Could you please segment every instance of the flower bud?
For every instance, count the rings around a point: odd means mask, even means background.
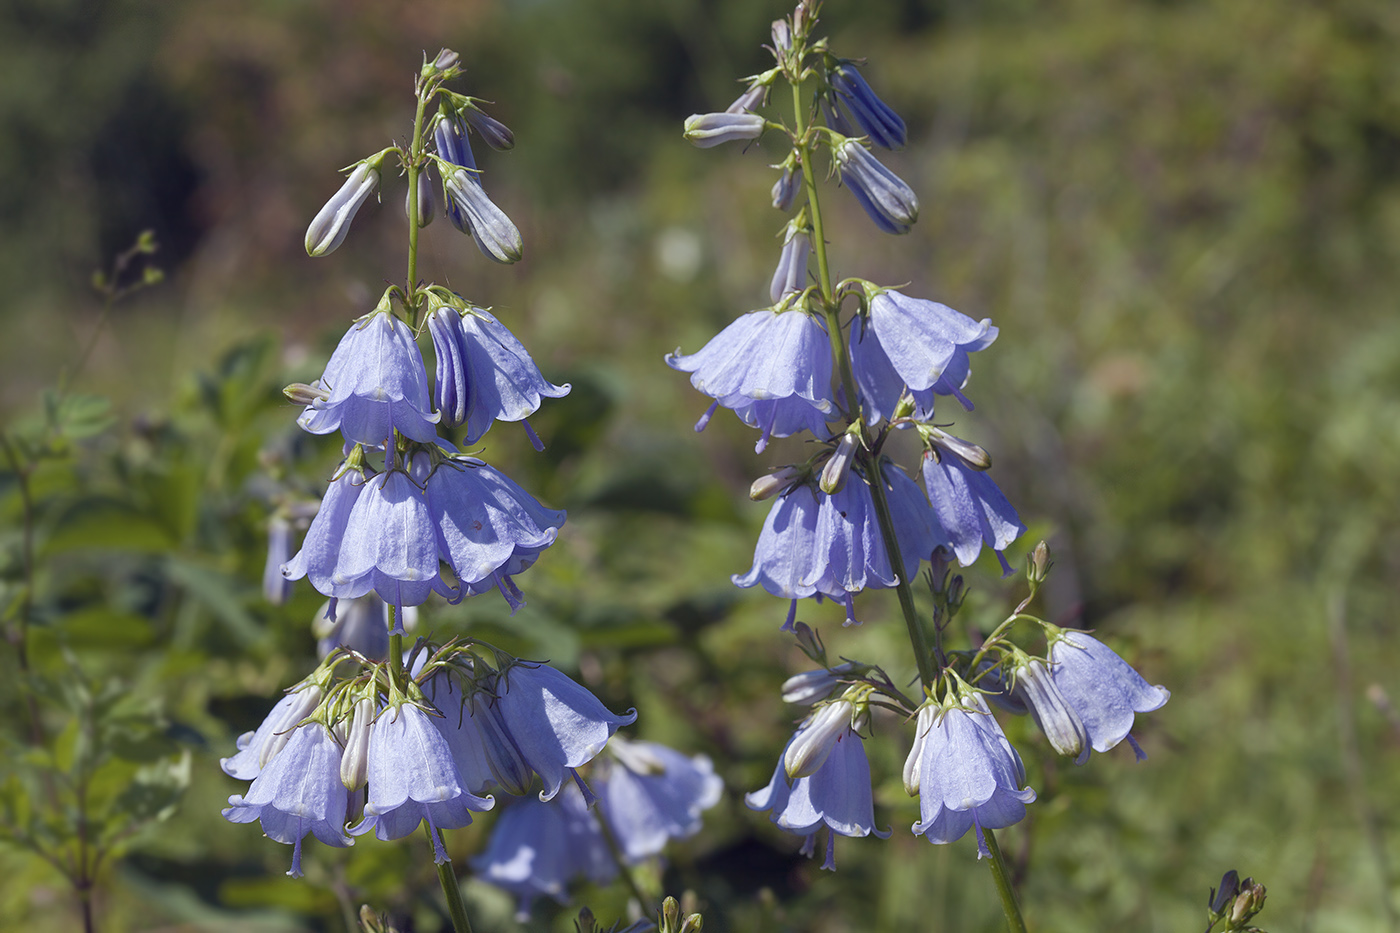
[[[1044,662],[1039,659],[1032,659],[1016,669],[1015,692],[1028,706],[1033,717],[1056,752],[1075,759],[1078,765],[1088,759],[1090,749],[1087,731],[1081,718],[1067,702],[1054,682]]]
[[[264,767],[288,742],[297,725],[316,710],[324,694],[320,686],[313,684],[303,688],[295,694],[297,698],[296,702],[279,711],[278,720],[274,726],[271,737],[263,747],[259,756],[259,768]]]
[[[473,105],[463,110],[463,115],[472,128],[479,134],[489,147],[498,151],[506,151],[512,149],[515,143],[512,131],[502,123],[478,109]]]
[[[304,406],[310,405],[317,401],[325,401],[330,399],[330,393],[316,384],[294,383],[283,388],[283,395],[297,405]]]
[[[954,454],[973,470],[986,471],[992,466],[992,460],[989,453],[983,448],[935,428],[928,430],[928,439],[938,447]]]
[[[516,263],[523,257],[523,243],[518,229],[506,214],[490,200],[477,180],[464,168],[459,168],[446,179],[446,188],[449,197],[462,212],[471,234],[481,252],[494,261],[504,264]]]
[[[424,77],[437,73],[444,72],[457,67],[460,61],[460,57],[458,53],[452,50],[444,48],[437,55],[434,60],[424,67],[423,72]]]
[[[376,189],[380,181],[379,158],[358,162],[342,186],[319,211],[308,228],[305,239],[305,247],[309,256],[320,257],[328,254],[340,246],[344,240],[355,214]]]
[[[763,132],[767,123],[763,116],[750,113],[709,113],[692,115],[685,120],[683,137],[698,148],[711,148],[730,141],[757,139]]]
[[[792,34],[790,26],[786,19],[778,19],[771,24],[771,35],[774,50],[781,55],[790,52],[792,48]]]
[[[432,191],[433,186],[429,178],[426,168],[419,171],[417,178],[417,200],[418,224],[420,228],[428,226],[435,217],[435,213]],[[405,217],[411,216],[412,208],[410,194],[406,192],[405,199]]]
[[[375,699],[367,696],[357,700],[345,738],[340,770],[342,783],[351,791],[365,785],[367,781],[368,753],[371,728],[377,713]]]
[[[862,135],[851,123],[843,110],[827,97],[823,96],[820,100],[820,104],[827,127],[839,135],[849,137],[858,137]]]
[[[918,796],[920,792],[921,763],[926,742],[941,712],[940,707],[930,701],[919,708],[916,723],[916,731],[914,741],[903,768],[903,780],[906,791],[910,797]]]
[[[766,85],[759,83],[754,83],[749,87],[727,107],[725,113],[730,114],[740,114],[755,111],[764,104],[768,89]]]
[[[1226,872],[1222,877],[1218,891],[1213,888],[1209,905],[1210,914],[1217,916],[1222,915],[1226,908],[1239,891],[1240,881],[1237,871],[1232,869]]]
[[[875,94],[856,68],[847,61],[837,65],[830,75],[830,83],[840,102],[849,108],[856,121],[875,145],[888,149],[898,149],[905,145],[907,134],[903,120]]]
[[[703,927],[703,918],[701,914],[697,913],[693,913],[686,916],[680,928],[679,933],[702,933]]]
[[[803,471],[797,467],[787,466],[765,476],[758,478],[752,483],[749,496],[754,501],[763,501],[785,491],[803,476]]]
[[[661,933],[678,933],[681,920],[679,903],[674,897],[668,896],[663,901],[661,912]]]
[[[786,703],[811,705],[825,699],[841,681],[842,676],[853,671],[856,666],[851,662],[844,662],[832,668],[807,671],[790,677],[782,685],[782,698]]]
[[[1229,920],[1232,928],[1237,928],[1246,923],[1264,907],[1267,892],[1263,885],[1255,882],[1250,878],[1246,878],[1240,884],[1240,892],[1235,898],[1229,914]]]
[[[842,436],[834,453],[828,460],[823,469],[819,484],[820,489],[829,495],[839,492],[845,485],[859,445],[859,421]]]
[[[795,622],[792,629],[798,645],[803,652],[816,663],[827,667],[826,651],[818,633],[804,622]],[[796,600],[793,601],[795,608]]]
[[[579,910],[575,923],[577,933],[595,933],[596,929],[596,918],[590,909],[586,905]]]
[[[784,758],[784,769],[790,779],[809,777],[822,767],[838,739],[851,727],[856,708],[850,700],[843,698],[817,709],[797,733],[787,748]]]
[[[853,140],[847,140],[835,150],[842,180],[878,228],[887,233],[906,234],[917,219],[919,206],[916,195],[907,184],[881,163],[862,146]]]
[[[787,237],[783,246],[777,266],[770,284],[770,298],[775,306],[787,295],[799,293],[806,288],[808,259],[811,250],[810,241],[806,233],[790,224]]]
[[[797,175],[793,166],[785,165],[782,174],[771,190],[772,204],[775,209],[785,212],[791,208],[795,200],[799,185]]]
[[[1045,581],[1052,565],[1049,548],[1045,541],[1041,540],[1027,557],[1028,565],[1027,572],[1028,578],[1032,584],[1040,584]]]

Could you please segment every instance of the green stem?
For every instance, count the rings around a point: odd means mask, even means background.
[[[1020,911],[1015,893],[999,846],[991,829],[982,828],[981,832],[991,855],[989,866],[992,872],[1010,933],[1026,933],[1027,928]]]
[[[391,604],[387,606],[389,628],[391,633],[389,641],[389,669],[388,674],[392,682],[399,687],[405,686],[407,679],[403,655],[403,634],[395,633],[397,608]]]
[[[410,316],[410,325],[416,330],[418,323],[417,281],[417,268],[419,233],[418,216],[418,178],[425,168],[421,163],[423,152],[423,123],[428,96],[420,85],[418,92],[413,133],[407,168],[409,242],[407,276],[405,291],[405,303]]]
[[[472,933],[472,928],[450,860],[436,864],[437,873],[446,900],[455,933]],[[424,823],[431,844],[434,831],[431,825]],[[442,843],[442,832],[437,830],[438,841]]]
[[[654,914],[655,910],[637,882],[630,866],[623,855],[621,847],[611,829],[601,808],[601,802],[596,802],[594,806],[599,827],[614,861],[630,892],[637,901],[643,915],[648,916]]]
[[[938,675],[924,630],[917,613],[910,584],[904,566],[884,486],[884,479],[877,455],[869,455],[866,459],[866,471],[882,539],[893,571],[898,577],[896,589],[911,646],[914,652],[922,684],[927,690],[932,687]]]

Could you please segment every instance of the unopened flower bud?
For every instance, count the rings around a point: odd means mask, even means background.
[[[763,105],[768,89],[765,84],[755,83],[749,87],[727,107],[725,112],[729,114],[740,114],[755,111]]]
[[[432,193],[433,186],[428,176],[428,172],[424,169],[419,171],[417,178],[417,201],[418,223],[419,228],[428,226],[434,218],[436,213]],[[410,217],[413,208],[410,194],[406,192],[405,199],[405,211],[406,217]]]
[[[284,396],[297,405],[304,406],[310,405],[317,401],[327,401],[330,397],[330,393],[317,384],[293,383],[283,389]]]
[[[1212,915],[1220,916],[1239,891],[1240,881],[1237,871],[1232,869],[1226,872],[1222,877],[1218,890],[1212,890],[1212,895],[1209,904],[1209,909]]]
[[[774,20],[771,26],[771,34],[774,50],[781,55],[790,52],[792,47],[792,38],[791,27],[786,19]]]
[[[596,918],[590,909],[586,905],[579,910],[575,923],[577,933],[595,933],[596,927]]]
[[[852,701],[842,698],[816,710],[805,724],[800,728],[787,748],[784,758],[784,769],[790,779],[809,777],[821,768],[838,739],[851,727],[856,708]]]
[[[370,159],[357,164],[341,187],[320,210],[308,228],[305,239],[305,249],[311,257],[321,257],[335,250],[343,243],[355,214],[375,191],[380,181],[379,159]]]
[[[692,115],[685,120],[683,137],[698,148],[711,148],[730,141],[757,139],[763,132],[767,123],[763,116],[750,113],[709,113]]]
[[[1255,882],[1250,878],[1246,878],[1240,884],[1240,892],[1236,897],[1231,908],[1229,918],[1232,928],[1236,928],[1246,923],[1264,907],[1267,892],[1263,885]]]
[[[297,725],[316,710],[324,694],[320,686],[313,684],[299,690],[295,695],[296,701],[279,710],[278,720],[273,729],[272,736],[263,747],[259,756],[259,768],[264,767],[288,742]]]
[[[859,422],[841,437],[833,454],[826,462],[821,475],[819,486],[823,492],[832,495],[840,491],[846,483],[860,442]]]
[[[680,905],[674,897],[667,896],[663,902],[661,912],[661,933],[678,933],[680,922]]]
[[[424,70],[425,75],[438,72],[444,72],[454,68],[459,64],[460,58],[459,54],[452,50],[444,48],[439,52],[435,58]]]
[[[804,622],[796,622],[793,626],[793,632],[799,647],[804,653],[816,663],[826,667],[827,665],[825,648],[817,632]]]
[[[906,128],[902,119],[876,95],[855,67],[850,62],[842,62],[830,73],[830,83],[840,102],[849,108],[856,121],[875,145],[888,149],[903,148],[907,137]]]
[[[471,105],[463,111],[463,115],[472,128],[479,134],[489,147],[498,151],[506,151],[512,149],[515,143],[512,131],[502,123]]]
[[[835,149],[842,181],[878,228],[887,233],[906,234],[917,219],[919,207],[917,198],[909,186],[854,140],[847,140]]]
[[[342,783],[350,790],[354,790],[365,785],[367,781],[368,752],[371,729],[377,712],[375,700],[370,697],[363,697],[355,703],[354,709],[345,738],[340,771]]]
[[[954,611],[960,608],[966,596],[965,581],[961,574],[955,574],[948,583],[946,598],[947,605]]]
[[[805,231],[794,229],[790,226],[788,235],[782,249],[779,261],[770,284],[770,298],[775,306],[787,295],[799,293],[807,287],[807,271],[809,254],[811,250],[810,241]]]
[[[1076,759],[1076,764],[1081,764],[1088,759],[1090,749],[1086,727],[1080,717],[1067,702],[1052,679],[1049,671],[1041,659],[1033,659],[1016,669],[1015,692],[1028,706],[1034,719],[1056,752]]]
[[[785,212],[791,208],[795,200],[799,186],[796,173],[793,166],[784,166],[782,174],[771,190],[772,204],[775,209]]]
[[[447,194],[464,215],[472,236],[481,252],[494,261],[508,265],[518,261],[523,257],[523,243],[518,229],[504,212],[490,200],[475,177],[466,168],[459,168],[446,179]]]
[[[810,705],[825,699],[841,681],[842,676],[853,671],[856,666],[851,662],[844,662],[832,668],[807,671],[790,677],[782,685],[782,699],[788,703]]]
[[[824,96],[820,99],[820,105],[827,127],[841,136],[856,137],[861,135],[846,117],[845,112],[830,99]]]
[[[680,933],[702,933],[703,927],[703,918],[701,914],[697,913],[693,913],[686,916],[680,928]]]
[[[1047,579],[1052,563],[1048,546],[1045,541],[1041,540],[1027,557],[1028,564],[1027,571],[1029,581],[1034,584],[1041,584]]]
[[[992,460],[989,453],[983,448],[933,427],[928,434],[929,440],[943,450],[953,453],[969,467],[975,470],[985,471],[991,468]]]
[[[802,477],[803,471],[797,467],[787,466],[757,479],[752,483],[749,494],[752,501],[764,501],[786,490]]]
[[[925,744],[941,712],[940,707],[932,702],[927,702],[918,709],[914,741],[903,768],[903,780],[906,791],[910,797],[918,796],[920,792],[921,766]]]

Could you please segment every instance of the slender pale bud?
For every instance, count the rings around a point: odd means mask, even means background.
[[[797,176],[793,166],[784,166],[782,174],[771,190],[772,204],[775,209],[785,212],[791,208],[795,200],[799,186]]]
[[[731,141],[757,139],[763,132],[767,123],[762,116],[750,113],[709,113],[692,115],[685,120],[683,137],[698,148],[711,148]]]
[[[1045,541],[1041,540],[1032,551],[1028,557],[1028,579],[1035,584],[1043,583],[1048,576],[1052,563],[1048,546]]]
[[[810,776],[821,768],[839,738],[851,728],[855,707],[849,700],[842,698],[816,710],[798,732],[787,748],[784,758],[784,769],[789,778],[796,779]]]
[[[824,465],[819,484],[820,489],[829,495],[839,492],[846,483],[860,442],[858,422],[852,429],[843,434],[833,454]]]
[[[433,74],[447,71],[456,67],[460,61],[460,57],[457,52],[443,48],[437,55],[434,60],[426,65],[423,69],[423,76],[427,77]]]
[[[335,250],[343,243],[355,214],[375,191],[380,181],[379,160],[375,159],[358,163],[337,193],[331,197],[314,218],[307,230],[305,241],[306,252],[313,257],[321,257]]]
[[[954,454],[969,467],[978,471],[987,471],[993,464],[989,453],[983,448],[933,427],[928,434],[930,440],[940,448]]]
[[[370,697],[363,697],[356,702],[346,736],[340,771],[342,783],[350,790],[354,790],[366,784],[370,732],[377,712],[375,700]]]
[[[1041,659],[1033,659],[1016,670],[1015,692],[1029,708],[1033,717],[1057,753],[1076,759],[1076,763],[1082,764],[1089,756],[1089,747],[1087,731],[1080,717],[1068,703],[1052,679],[1049,671]]]
[[[774,20],[771,26],[771,35],[775,52],[786,54],[792,50],[792,38],[791,27],[786,19]]]
[[[330,393],[316,384],[294,383],[283,388],[283,395],[296,404],[302,406],[310,405],[317,401],[324,401],[330,399]]]
[[[502,151],[513,149],[515,143],[512,131],[502,123],[478,109],[473,105],[463,110],[463,116],[470,125],[493,150]]]
[[[725,112],[729,114],[740,114],[755,111],[763,105],[767,92],[767,87],[762,84],[755,83],[729,105]]]
[[[803,476],[803,471],[797,467],[787,466],[755,480],[751,486],[749,497],[755,501],[763,501],[785,491]]]
[[[941,708],[931,702],[927,702],[918,710],[914,742],[903,768],[903,782],[909,797],[918,796],[920,791],[921,764],[925,744],[941,712]]]
[[[770,284],[770,298],[775,306],[786,296],[802,292],[807,286],[808,257],[811,250],[810,241],[805,231],[790,229]]]
[[[267,763],[286,745],[297,725],[317,709],[323,696],[323,692],[320,686],[314,684],[300,690],[297,694],[298,702],[286,709],[280,718],[272,736],[264,746],[259,757],[259,768],[266,767]]]
[[[853,662],[844,662],[832,668],[807,671],[790,677],[782,684],[782,698],[786,703],[811,705],[824,699],[842,682],[842,677],[856,669]]]
[[[453,171],[446,181],[447,194],[464,215],[472,236],[481,252],[494,261],[504,264],[516,263],[523,257],[523,242],[518,229],[504,212],[490,200],[477,180],[464,167]]]

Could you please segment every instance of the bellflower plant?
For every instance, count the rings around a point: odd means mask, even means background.
[[[711,761],[704,755],[688,756],[659,743],[625,740],[615,737],[608,746],[609,756],[600,760],[601,774],[595,780],[600,808],[626,860],[635,863],[660,853],[670,839],[686,838],[700,831],[702,812],[717,804],[723,792],[723,781],[714,771]]]
[[[821,0],[801,0],[791,16],[772,24],[772,69],[744,79],[746,103],[728,115],[698,115],[687,121],[685,137],[703,149],[730,139],[785,138],[790,148],[771,166],[781,174],[770,190],[772,207],[791,215],[780,228],[784,247],[769,286],[770,306],[742,314],[695,354],[671,353],[665,360],[714,401],[697,429],[721,406],[760,430],[759,453],[771,438],[810,433],[806,461],[781,465],[751,485],[751,499],[773,499],[756,543],[752,567],[731,581],[790,601],[784,627],[821,669],[798,675],[784,685],[784,699],[817,706],[785,747],[768,786],[746,798],[782,829],[804,837],[802,851],[814,854],[818,828],[849,836],[874,833],[871,783],[861,730],[887,711],[913,726],[903,782],[921,806],[913,832],[937,843],[952,843],[974,829],[978,854],[987,857],[1011,931],[1026,929],[994,831],[1019,824],[1035,797],[1021,761],[982,696],[985,691],[1011,712],[1032,712],[1058,751],[1079,757],[1125,739],[1137,713],[1158,709],[1167,699],[1098,641],[1057,629],[1027,611],[1050,570],[1043,541],[1027,558],[1029,594],[1003,622],[965,648],[955,646],[950,625],[966,599],[967,584],[954,565],[971,566],[988,547],[1009,573],[1005,553],[1026,530],[1014,506],[987,473],[993,459],[985,449],[956,435],[940,396],[970,412],[971,355],[989,349],[1000,334],[990,320],[918,294],[917,286],[835,279],[819,184],[821,169],[851,192],[872,222],[868,236],[907,234],[919,217],[919,199],[909,184],[867,148],[899,149],[909,140],[904,122],[865,80],[879,63],[858,68],[814,34]],[[844,604],[847,625],[855,621],[861,592],[881,587],[895,590],[921,693],[911,698],[883,668],[851,657],[833,665],[812,628],[797,618],[798,600],[827,598]],[[923,446],[921,485],[885,452],[895,431],[913,431]],[[926,563],[929,603],[916,603],[914,585]],[[1033,659],[1021,642],[1037,634],[1045,639],[1045,655]]]
[[[330,479],[298,551],[288,558],[290,524],[280,518],[271,525],[269,555],[286,584],[304,578],[326,597],[321,665],[276,705],[258,729],[240,736],[223,770],[252,786],[230,797],[224,816],[236,823],[259,821],[269,838],[294,846],[292,874],[301,874],[302,840],[309,832],[331,846],[350,846],[354,834],[396,841],[425,825],[454,931],[471,929],[443,836],[495,805],[490,789],[521,796],[542,782],[541,799],[553,799],[574,778],[564,836],[591,822],[589,869],[600,881],[612,870],[579,773],[637,713],[615,716],[591,693],[548,665],[525,662],[479,640],[420,641],[405,663],[404,622],[435,595],[452,604],[495,589],[516,609],[524,600],[516,581],[553,544],[565,519],[479,457],[463,455],[440,430],[466,427],[468,444],[480,439],[495,420],[520,421],[569,389],[546,380],[522,343],[495,316],[446,288],[419,281],[418,234],[433,214],[429,169],[438,172],[447,216],[492,260],[511,263],[521,257],[520,233],[484,190],[468,136],[474,131],[493,149],[511,149],[514,135],[471,99],[444,86],[462,72],[456,54],[445,50],[418,73],[412,136],[360,162],[308,230],[308,253],[324,256],[343,241],[351,219],[397,160],[407,178],[408,266],[403,285],[390,285],[372,312],[351,324],[316,382],[287,386],[286,396],[304,407],[297,424],[312,434],[340,434],[344,459]],[[428,330],[436,357],[434,387],[417,341]],[[557,894],[561,885],[546,881],[529,890]]]

